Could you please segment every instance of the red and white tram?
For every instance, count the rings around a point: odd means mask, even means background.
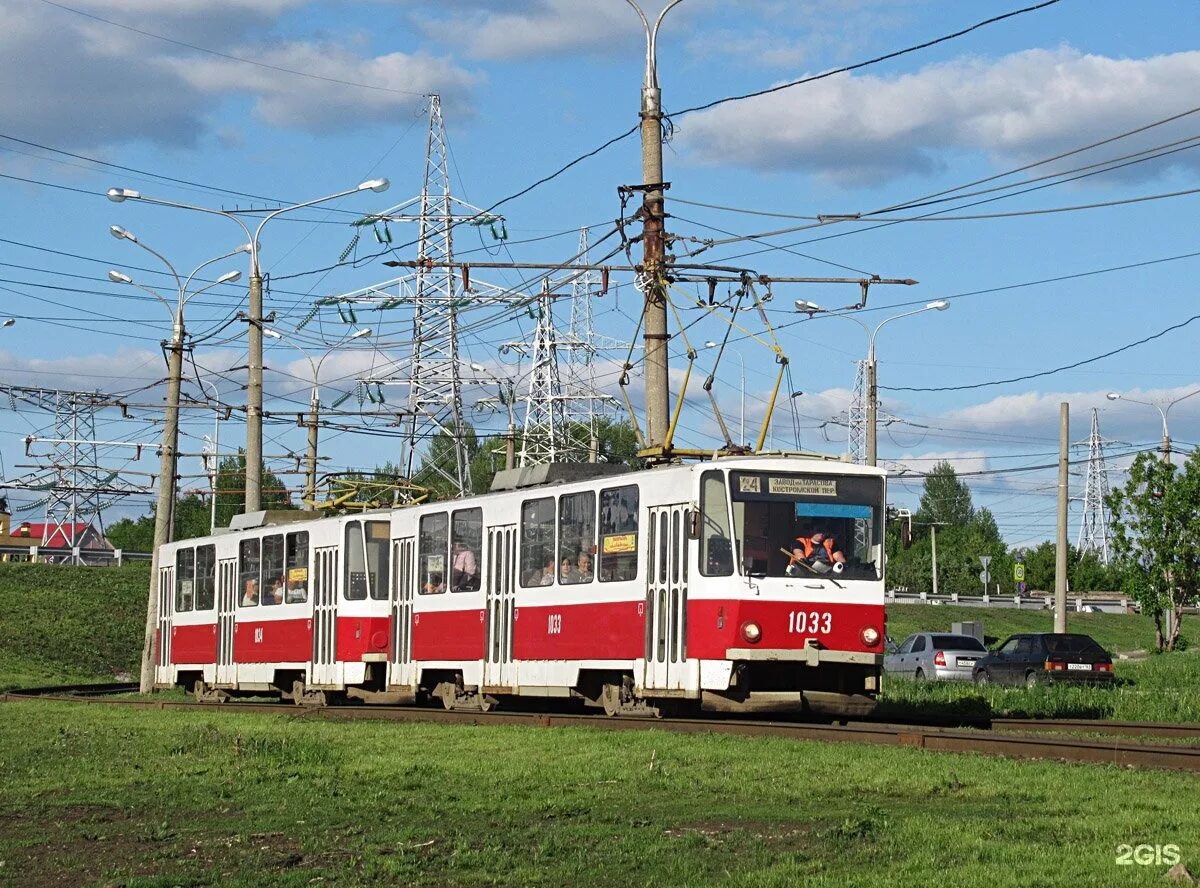
[[[516,697],[574,698],[615,713],[652,714],[689,705],[723,711],[811,711],[843,716],[869,712],[880,684],[884,631],[885,474],[876,468],[798,457],[748,456],[611,474],[612,467],[571,466],[575,473],[610,470],[596,477],[550,483],[552,470],[516,470],[514,488],[467,499],[334,517],[312,518],[309,513],[277,512],[240,516],[228,532],[164,545],[159,554],[159,632],[156,683],[218,696],[271,693],[314,704],[346,696],[379,703],[438,698],[448,707],[488,707]],[[846,560],[837,573],[788,568],[794,538],[819,530],[833,537]]]

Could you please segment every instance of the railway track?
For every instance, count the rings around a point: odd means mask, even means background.
[[[1200,772],[1200,746],[1127,741],[1124,737],[1139,735],[1162,739],[1200,738],[1200,725],[1182,725],[1074,720],[995,719],[986,728],[875,722],[857,722],[840,725],[717,718],[611,718],[603,715],[502,712],[447,711],[433,708],[374,706],[298,707],[292,704],[251,702],[231,704],[158,699],[113,699],[113,695],[136,690],[133,685],[88,685],[30,689],[6,693],[0,699],[6,702],[45,700],[154,709],[254,711],[300,718],[361,719],[448,724],[557,727],[584,727],[601,730],[653,730],[686,733],[707,733],[918,748],[942,752],[966,752],[1025,759],[1040,759]],[[1110,734],[1114,739],[1069,735],[1085,733]]]

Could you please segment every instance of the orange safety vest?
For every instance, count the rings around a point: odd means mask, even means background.
[[[795,537],[796,548],[803,548],[803,560],[810,559],[815,549],[815,545],[810,537]],[[827,535],[820,545],[824,548],[830,562],[834,562],[834,540]]]

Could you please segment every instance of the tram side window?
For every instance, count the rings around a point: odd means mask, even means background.
[[[482,519],[482,508],[454,511],[452,520],[450,578],[450,588],[452,592],[478,591],[481,587]]]
[[[214,607],[215,599],[216,565],[215,545],[199,546],[196,550],[196,568],[195,607],[196,611],[205,610],[210,610]]]
[[[520,572],[523,588],[553,585],[556,571],[555,554],[555,500],[551,497],[523,502],[521,512],[521,553]]]
[[[242,541],[239,545],[239,580],[242,593],[240,603],[242,607],[255,606],[259,603],[260,578],[259,574],[260,564],[260,541],[256,539]]]
[[[283,603],[285,596],[285,559],[284,538],[282,534],[265,536],[262,540],[262,574],[260,600],[263,605],[274,605]]]
[[[638,568],[638,526],[639,492],[637,485],[601,490],[600,499],[599,528],[601,541],[599,572],[601,582],[626,581],[636,579]]]
[[[388,586],[387,582],[390,556],[390,523],[386,521],[367,521],[366,526],[366,562],[370,597],[375,600],[386,600],[388,596]]]
[[[559,507],[558,541],[559,545],[559,582],[565,584],[591,583],[594,576],[593,557],[596,549],[595,532],[596,501],[594,491],[584,492],[560,496]]]
[[[308,554],[309,536],[307,531],[287,534],[286,559],[286,587],[285,602],[290,603],[305,603],[308,597]]]
[[[190,548],[178,550],[176,555],[175,584],[175,597],[174,608],[176,612],[187,612],[193,610],[195,585],[195,550]]]
[[[418,553],[418,574],[419,590],[421,594],[440,594],[447,589],[446,579],[448,542],[448,517],[446,513],[422,516],[420,523]]]
[[[344,597],[348,600],[362,600],[366,598],[368,590],[367,573],[362,524],[358,521],[353,521],[346,524],[345,537],[345,568]]]
[[[703,472],[701,483],[701,512],[700,563],[701,573],[705,576],[730,576],[733,572],[733,553],[730,528],[728,502],[724,474],[718,471]]]

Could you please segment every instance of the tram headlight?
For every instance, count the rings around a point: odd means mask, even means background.
[[[741,627],[741,633],[743,638],[750,643],[757,643],[761,638],[761,627],[753,621],[744,623]]]
[[[861,639],[864,644],[869,647],[873,647],[878,644],[880,637],[879,631],[875,627],[868,626],[863,629],[861,633]]]

